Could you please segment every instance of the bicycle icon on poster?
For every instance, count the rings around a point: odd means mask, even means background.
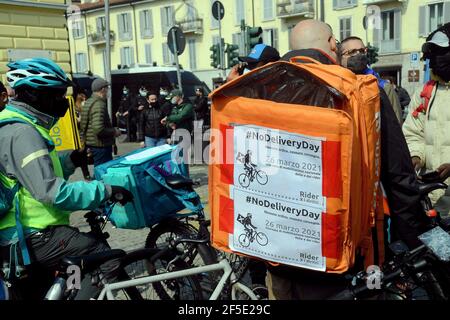
[[[242,161],[242,154],[240,153],[237,160],[244,163],[244,173],[239,174],[238,180],[239,184],[244,188],[248,188],[252,182],[256,180],[260,185],[266,185],[268,182],[268,177],[266,173],[262,170],[258,169],[256,165],[251,162],[251,153],[249,149],[245,155]]]
[[[267,235],[262,232],[257,232],[256,227],[252,225],[251,221],[252,217],[251,213],[248,213],[246,217],[239,214],[237,220],[243,225],[245,229],[245,233],[239,235],[238,240],[239,244],[244,247],[249,247],[251,243],[255,241],[262,246],[266,246],[268,243],[268,239]]]

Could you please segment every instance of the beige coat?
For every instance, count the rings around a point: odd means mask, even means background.
[[[412,113],[423,101],[420,95],[423,89],[421,88],[416,92],[408,108],[408,115],[403,127],[403,131],[411,153],[412,157],[416,156],[420,158],[427,171],[434,171],[443,164],[450,163],[450,89],[442,84],[434,88],[430,103],[426,114],[420,113],[417,118],[413,117]],[[446,191],[438,190],[430,196],[436,208],[441,214],[450,215],[450,190]],[[450,178],[445,183],[450,184]]]

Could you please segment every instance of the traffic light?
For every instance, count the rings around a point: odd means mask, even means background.
[[[228,68],[232,68],[235,65],[239,63],[238,56],[239,58],[239,51],[238,53],[239,47],[238,45],[227,44],[226,52],[227,54],[227,60]]]
[[[260,27],[248,27],[246,31],[247,41],[247,48],[249,53],[251,50],[255,45],[263,43],[263,40],[261,36],[263,32],[262,28]]]
[[[374,63],[378,62],[378,56],[379,48],[373,46],[369,43],[367,47],[367,56],[369,60],[369,65],[376,64]]]
[[[211,64],[212,67],[217,68],[221,65],[220,60],[221,60],[220,53],[220,48],[219,44],[215,44],[209,48],[212,53],[210,57],[212,61]]]

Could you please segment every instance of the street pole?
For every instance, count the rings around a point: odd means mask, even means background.
[[[111,57],[110,34],[110,25],[109,4],[109,0],[104,0],[105,6],[105,25],[106,33],[105,37],[106,43],[106,66],[105,75],[106,79],[105,80],[110,84],[108,88],[107,103],[108,112],[111,119],[113,118],[112,115],[112,103],[111,80]]]
[[[222,32],[221,21],[222,19],[219,19],[219,39],[220,39],[219,44],[220,57],[221,65],[221,69],[223,73],[224,78],[226,78],[225,59],[224,54],[224,50],[222,40]],[[220,18],[220,4],[221,3],[217,2],[217,11],[219,14],[219,18]]]
[[[177,41],[175,33],[175,29],[172,28],[171,31],[174,49],[174,54],[176,65],[177,72],[178,86],[181,91],[183,91],[181,78],[181,74],[179,65],[178,52]]]

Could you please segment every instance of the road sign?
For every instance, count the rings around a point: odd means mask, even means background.
[[[183,31],[178,27],[172,27],[169,31],[167,36],[168,46],[170,51],[175,55],[175,50],[174,41],[176,41],[177,54],[180,55],[184,52],[186,45],[186,40]],[[175,40],[172,34],[172,30],[173,32],[174,30]]]
[[[412,52],[410,55],[410,61],[411,67],[413,67],[418,68],[420,65],[420,53],[418,52]]]
[[[212,6],[212,13],[214,18],[219,21],[223,19],[225,12],[225,10],[223,4],[219,1],[215,1]]]

